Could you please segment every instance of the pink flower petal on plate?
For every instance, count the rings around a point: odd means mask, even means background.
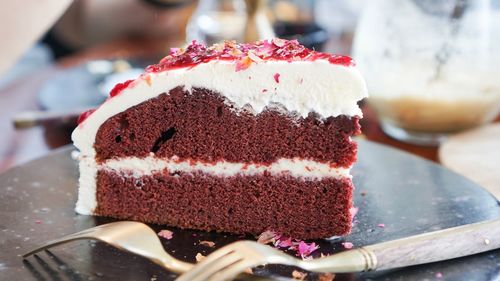
[[[354,244],[350,242],[344,242],[341,244],[345,247],[344,248],[348,249],[352,249],[354,246]]]
[[[303,258],[307,257],[313,252],[319,248],[320,247],[313,242],[309,244],[303,241],[300,241],[298,245],[298,254]]]
[[[359,210],[359,207],[351,207],[349,210],[350,213],[352,218],[354,218],[357,214]]]
[[[287,238],[289,239],[281,240],[279,241],[278,246],[278,247],[283,248],[288,248],[292,246],[293,246],[292,240],[291,238]]]
[[[376,225],[378,226],[376,227],[385,228],[385,224],[381,223],[380,223]]]
[[[173,237],[173,232],[169,230],[162,230],[158,233],[158,237],[159,236],[168,240],[172,239]]]

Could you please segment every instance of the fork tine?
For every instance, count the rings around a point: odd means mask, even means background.
[[[232,280],[239,274],[243,272],[248,268],[251,268],[261,264],[257,264],[253,261],[244,259],[244,260],[239,261],[230,265],[223,269],[213,274],[208,280],[209,281],[221,281]]]
[[[65,243],[77,240],[88,239],[96,239],[92,237],[87,235],[86,236],[87,232],[86,231],[83,235],[79,233],[71,234],[58,239],[53,240],[49,241],[43,245],[26,253],[22,255],[23,259],[41,251],[51,248],[58,245],[65,244]]]
[[[23,258],[25,258],[46,249],[69,242],[77,240],[88,239],[98,240],[91,234],[94,234],[96,230],[103,230],[110,229],[118,224],[122,224],[125,222],[113,222],[115,223],[110,223],[102,225],[97,226],[87,229],[71,234],[65,236],[57,239],[46,242],[45,244],[29,252],[22,255]]]
[[[193,269],[180,276],[176,281],[202,281],[206,280],[215,273],[233,264],[242,260],[242,257],[238,254],[232,252],[215,260],[206,262],[204,260],[196,265]]]

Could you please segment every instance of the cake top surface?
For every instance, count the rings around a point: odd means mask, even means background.
[[[319,59],[326,60],[333,64],[337,64],[347,66],[353,66],[354,62],[350,57],[346,56],[323,53],[308,49],[303,46],[296,40],[287,40],[276,38],[270,40],[266,40],[249,43],[236,43],[233,41],[227,41],[208,47],[193,40],[186,48],[172,48],[169,55],[162,59],[158,64],[149,66],[145,72],[159,72],[172,69],[186,67],[190,67],[215,60],[219,60],[232,61],[236,62],[236,71],[244,70],[254,63],[269,61],[314,61]]]
[[[102,124],[115,115],[150,99],[155,98],[177,87],[181,87],[189,93],[194,88],[203,88],[220,94],[235,113],[246,112],[256,115],[268,110],[277,110],[291,118],[306,118],[311,113],[320,118],[343,115],[352,116],[363,116],[357,102],[367,96],[366,83],[350,57],[323,53],[307,49],[295,40],[274,39],[245,44],[239,44],[229,41],[208,47],[194,41],[184,49],[175,49],[157,64],[147,67],[144,73],[136,79],[119,83],[111,90],[109,98],[95,110],[84,113],[79,119],[79,125],[72,134],[74,144],[85,154],[94,155],[93,145],[97,132]]]

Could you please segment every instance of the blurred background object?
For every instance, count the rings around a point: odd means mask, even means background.
[[[51,1],[25,0],[23,1],[4,1],[1,3],[0,16],[2,28],[0,28],[0,38],[2,38],[2,50],[0,53],[0,76],[33,45],[36,41],[57,19],[66,9],[70,4],[72,0],[55,0]],[[22,26],[22,32],[19,30]]]
[[[200,0],[197,8],[190,20],[187,26],[187,37],[188,41],[195,40],[205,43],[209,45],[225,40],[235,40],[241,42],[244,38],[244,33],[247,20],[247,12],[246,5],[244,0]]]
[[[447,135],[475,127],[493,121],[500,111],[500,51],[500,8],[489,0],[423,0],[376,0],[370,2],[364,12],[356,34],[354,46],[354,56],[367,81],[370,93],[369,103],[376,109],[385,133],[399,140],[422,145],[438,145]]]
[[[390,138],[380,129],[379,119],[388,133],[387,123],[400,130],[399,123],[389,122],[395,115],[420,121],[430,120],[431,124],[443,116],[471,117],[474,111],[487,119],[495,118],[495,106],[499,105],[495,83],[498,72],[497,64],[500,32],[500,0],[420,0],[397,0],[151,0],[54,0],[48,5],[42,5],[38,1],[26,0],[5,2],[0,10],[0,36],[19,47],[3,48],[0,63],[5,70],[0,76],[0,129],[6,136],[0,140],[0,172],[13,165],[44,154],[49,150],[70,143],[70,134],[76,124],[76,118],[81,111],[97,106],[106,98],[110,88],[118,81],[136,78],[145,66],[156,62],[168,53],[169,48],[181,46],[193,39],[211,44],[223,40],[251,41],[275,36],[297,40],[308,47],[320,51],[350,55],[353,37],[356,37],[355,57],[368,82],[373,101],[360,103],[365,116],[362,122],[364,137],[409,151],[437,162],[437,148],[413,145]],[[423,117],[422,98],[432,96],[431,103],[438,108],[439,118]],[[436,102],[438,94],[450,98],[443,102],[460,101],[465,107],[449,107],[453,114],[445,114],[443,106]],[[484,107],[485,112],[491,108],[491,116],[482,115],[475,103],[482,96],[491,98],[491,102]],[[405,102],[403,106],[393,101],[408,96],[411,91],[417,98],[417,102]],[[463,9],[454,9],[457,3],[467,3]],[[25,130],[14,130],[13,122]],[[426,84],[433,77],[433,88]],[[32,12],[36,14],[25,22]],[[464,103],[463,97],[472,97]],[[358,19],[363,14],[360,27]]]

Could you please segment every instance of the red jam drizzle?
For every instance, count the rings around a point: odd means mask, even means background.
[[[313,61],[321,59],[326,60],[333,64],[337,64],[345,66],[353,66],[354,62],[350,57],[323,53],[310,50],[299,44],[297,40],[287,40],[276,38],[272,40],[267,40],[250,43],[238,44],[231,41],[227,41],[209,47],[194,41],[184,49],[176,48],[171,50],[170,54],[161,60],[158,64],[147,67],[145,72],[159,72],[172,69],[188,67],[193,67],[199,64],[208,62],[214,60],[227,60],[236,61],[236,71],[244,70],[249,67],[250,63],[264,61]]]
[[[134,80],[128,80],[124,82],[116,84],[112,90],[110,92],[109,96],[112,97],[119,95],[122,91],[130,85]]]
[[[96,109],[91,109],[89,110],[88,110],[82,113],[78,118],[77,123],[80,124],[86,120],[95,110]]]

